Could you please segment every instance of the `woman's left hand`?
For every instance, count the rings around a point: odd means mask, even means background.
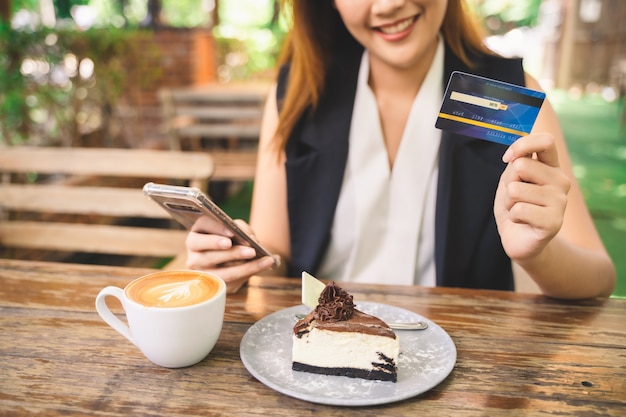
[[[553,136],[545,133],[528,135],[519,139],[510,146],[503,156],[503,161],[508,164],[500,179],[494,202],[494,214],[503,246],[509,257],[517,262],[531,259],[538,255],[559,231],[562,225],[571,182],[559,166],[558,154]]]

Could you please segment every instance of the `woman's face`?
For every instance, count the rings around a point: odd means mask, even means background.
[[[437,43],[437,38],[447,8],[448,0],[334,0],[336,7],[349,31],[370,53],[370,59],[398,69],[409,69],[419,65],[423,58],[433,56]]]

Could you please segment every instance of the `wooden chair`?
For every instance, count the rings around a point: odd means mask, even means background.
[[[159,93],[159,97],[163,111],[164,127],[168,137],[170,149],[177,150],[208,150],[213,157],[216,166],[212,181],[246,181],[254,178],[263,107],[268,89],[265,85],[258,86],[216,86],[189,88],[162,89]]]
[[[212,157],[206,153],[131,149],[89,148],[11,147],[5,147],[0,150],[0,252],[4,257],[26,252],[28,257],[34,252],[109,254],[135,257],[168,258],[184,253],[184,240],[187,232],[170,219],[166,212],[143,195],[142,186],[147,181],[192,185],[206,191],[214,167]],[[37,181],[27,180],[37,175]]]

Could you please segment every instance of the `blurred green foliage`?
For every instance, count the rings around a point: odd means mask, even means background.
[[[495,35],[502,34],[514,28],[521,27],[532,27],[537,24],[539,17],[542,0],[468,0],[468,2],[475,12],[481,19],[486,30],[491,34]]]
[[[11,4],[12,12],[14,13],[20,10],[30,10],[28,11],[36,10],[39,6],[40,0],[11,0]]]
[[[167,25],[177,27],[201,27],[211,24],[209,12],[204,10],[203,3],[207,3],[202,0],[162,0],[164,20]]]
[[[146,54],[157,53],[143,49],[147,43],[141,40],[153,32],[140,30],[145,21],[147,0],[68,0],[55,2],[56,28],[41,26],[36,16],[39,11],[39,0],[13,0],[12,7],[14,15],[28,11],[27,24],[15,29],[6,22],[0,24],[0,143],[14,144],[29,141],[36,143],[71,145],[77,143],[82,135],[104,128],[105,141],[111,142],[109,124],[120,101],[132,99],[132,90],[159,77],[160,68],[146,68],[147,63],[156,61],[146,58]],[[279,13],[275,0],[230,0],[220,2],[221,24],[213,28],[216,45],[219,79],[224,81],[248,79],[274,68],[286,26]],[[205,26],[210,24],[210,13],[204,0],[162,1],[163,20],[168,26],[183,27]],[[91,7],[97,17],[90,29],[82,30],[69,18],[73,6],[87,4]],[[25,21],[22,13],[20,21]]]
[[[275,68],[288,24],[278,8],[277,0],[231,0],[219,2],[219,9],[220,23],[212,29],[217,45],[219,66],[218,75],[221,81],[249,79],[258,76],[262,77]]]
[[[80,135],[104,126],[111,117],[115,105],[124,93],[127,97],[129,90],[156,75],[153,69],[145,68],[140,54],[146,55],[141,41],[147,34],[138,30],[123,30],[112,28],[80,31],[73,29],[54,29],[42,27],[34,29],[12,29],[6,24],[0,23],[0,142],[15,144],[27,141],[50,144],[76,144]]]

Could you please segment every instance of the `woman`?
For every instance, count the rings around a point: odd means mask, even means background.
[[[303,269],[325,279],[396,284],[435,285],[513,290],[512,261],[529,275],[546,295],[559,298],[580,298],[611,295],[616,272],[593,224],[572,171],[564,140],[555,113],[546,101],[531,133],[509,147],[436,130],[434,125],[449,73],[459,70],[540,90],[538,83],[522,71],[521,61],[501,58],[487,50],[459,0],[295,0],[292,5],[294,24],[287,41],[284,59],[275,92],[268,98],[262,127],[250,225],[259,241],[282,258],[289,276],[298,276]],[[235,292],[250,276],[271,268],[271,258],[249,261],[254,254],[250,248],[233,246],[224,230],[203,218],[188,236],[188,267],[218,272]]]

